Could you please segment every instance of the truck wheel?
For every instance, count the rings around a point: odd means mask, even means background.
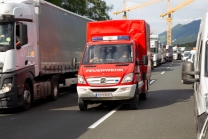
[[[25,111],[29,109],[31,105],[31,94],[32,96],[31,91],[30,85],[26,82],[25,82],[23,96],[24,101],[23,99],[23,104],[22,109]]]
[[[148,89],[148,79],[146,85],[147,86],[146,91],[147,89],[146,94],[145,92],[144,94],[145,90],[141,91],[143,92],[139,94],[139,99],[142,100],[146,100],[147,99],[148,91],[147,93]]]
[[[87,103],[80,98],[78,98],[78,102],[80,111],[86,111],[87,109]]]
[[[56,76],[53,76],[51,79],[51,100],[56,101],[58,99],[59,91],[59,86],[58,81]]]
[[[136,86],[134,97],[131,99],[130,100],[129,108],[132,110],[137,110],[138,109],[139,101],[139,96],[138,89]]]

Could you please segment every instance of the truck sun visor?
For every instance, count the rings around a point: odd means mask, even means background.
[[[97,36],[99,37],[92,37],[92,41],[99,41],[106,40],[104,41],[117,40],[130,40],[130,36],[101,36],[103,37]]]
[[[14,15],[0,15],[0,22],[14,22],[15,20],[15,19]]]

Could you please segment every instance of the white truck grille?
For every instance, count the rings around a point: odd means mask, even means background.
[[[89,77],[91,78],[87,78],[87,82],[91,85],[114,85],[119,83],[120,79],[120,77]]]

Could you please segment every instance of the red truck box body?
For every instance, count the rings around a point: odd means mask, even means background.
[[[91,22],[89,22],[87,24],[87,42],[91,42],[92,41],[92,37],[99,36],[113,36],[126,35],[130,35],[130,39],[136,41],[141,49],[139,50],[140,52],[140,59],[142,59],[142,55],[147,55],[147,52],[149,52],[150,46],[150,40],[149,42],[150,36],[150,28],[148,22],[147,24],[145,20],[111,20],[107,21]]]

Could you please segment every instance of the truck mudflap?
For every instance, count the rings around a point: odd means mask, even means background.
[[[120,86],[106,87],[97,87],[81,86],[77,86],[77,91],[79,98],[82,98],[84,100],[124,100],[133,98],[134,94],[135,94],[135,90],[137,85],[135,84],[131,85],[124,85]]]

